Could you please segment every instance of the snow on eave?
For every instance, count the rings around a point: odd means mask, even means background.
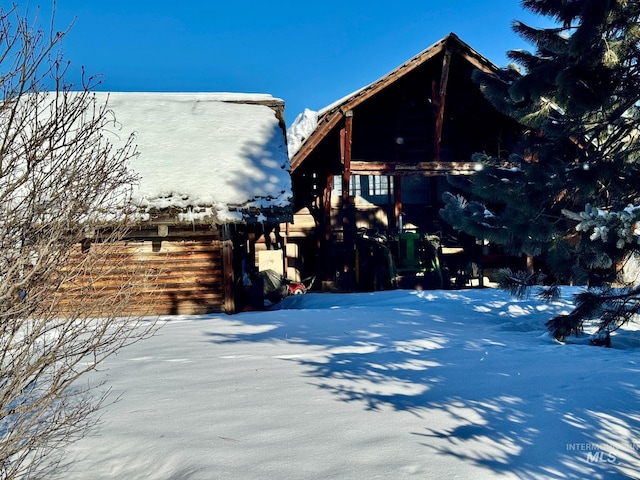
[[[123,143],[130,134],[134,134],[139,156],[131,160],[131,168],[141,177],[132,198],[145,219],[161,216],[163,212],[172,212],[178,221],[223,223],[251,221],[256,218],[269,217],[269,212],[277,212],[277,218],[286,217],[292,200],[289,160],[283,122],[284,101],[266,94],[211,93],[95,92],[97,104],[106,103],[114,113],[116,120],[107,136],[117,146]]]
[[[305,110],[297,116],[292,124],[287,130],[288,153],[290,158],[294,156],[307,139],[311,136],[317,127],[318,121],[318,113],[305,107]]]

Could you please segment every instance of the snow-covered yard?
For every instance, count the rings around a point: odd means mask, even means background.
[[[614,336],[612,350],[579,344],[561,345],[547,335],[543,323],[557,312],[569,309],[571,289],[564,289],[564,301],[548,305],[533,300],[519,301],[496,289],[455,291],[391,291],[368,294],[312,294],[289,297],[278,311],[166,318],[157,336],[129,347],[107,361],[90,381],[106,380],[118,401],[104,409],[100,426],[68,449],[70,465],[59,477],[67,479],[243,479],[489,479],[640,478],[640,385],[640,332],[629,329]]]

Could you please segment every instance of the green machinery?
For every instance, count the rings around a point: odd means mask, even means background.
[[[393,288],[420,289],[437,289],[445,287],[445,277],[442,270],[440,258],[440,238],[433,235],[422,235],[416,232],[404,231],[390,238],[369,230],[362,229],[358,235],[355,247],[355,286],[359,291],[382,290]]]
[[[399,288],[439,289],[445,287],[445,281],[440,260],[440,238],[434,235],[422,235],[417,232],[402,231],[388,243],[394,257]]]

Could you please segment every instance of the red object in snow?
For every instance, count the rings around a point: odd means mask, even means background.
[[[302,294],[306,293],[306,287],[301,283],[289,281],[288,286],[287,284],[288,289],[288,293],[289,295]]]

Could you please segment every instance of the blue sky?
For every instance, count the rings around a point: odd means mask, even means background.
[[[451,31],[499,66],[507,65],[506,50],[529,47],[510,30],[514,18],[537,26],[547,21],[522,10],[518,0],[406,0],[386,1],[374,0],[323,0],[318,2],[238,0],[57,0],[56,26],[58,30],[74,21],[73,28],[63,44],[64,53],[72,62],[72,74],[79,75],[82,65],[88,73],[103,75],[99,90],[120,91],[218,91],[268,93],[285,100],[288,125],[305,107],[317,110],[370,83],[445,36]],[[44,2],[41,17],[46,18],[52,2]]]

